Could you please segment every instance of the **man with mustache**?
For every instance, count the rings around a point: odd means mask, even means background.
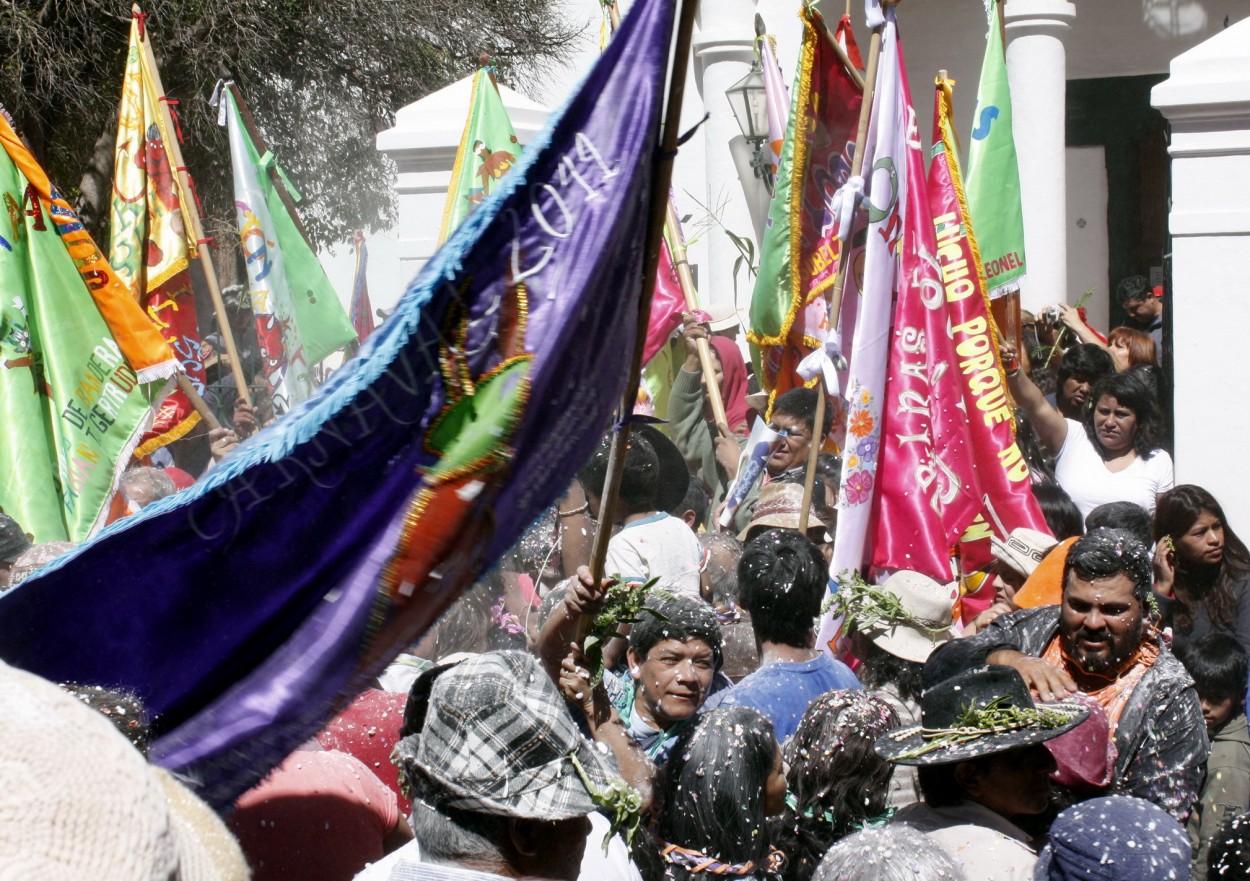
[[[925,669],[927,687],[978,664],[1001,664],[1015,668],[1032,691],[1043,701],[1062,699],[1080,690],[1104,708],[1117,752],[1112,791],[1151,800],[1183,822],[1195,800],[1209,748],[1201,706],[1191,678],[1161,640],[1146,615],[1153,581],[1149,549],[1126,531],[1098,528],[1072,545],[1066,561],[1061,605],[1030,609],[1001,617],[975,636],[951,641],[934,652]]]

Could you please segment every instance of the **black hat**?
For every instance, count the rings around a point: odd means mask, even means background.
[[[682,503],[687,493],[690,473],[683,455],[674,443],[654,425],[635,421],[631,425],[631,432],[639,434],[649,442],[657,456],[659,469],[657,477],[656,494],[654,503],[657,511],[670,512]]]
[[[13,518],[0,512],[0,561],[12,564],[26,550],[31,547],[31,541]]]
[[[921,699],[922,724],[898,728],[884,734],[876,741],[875,750],[880,757],[897,764],[916,765],[952,764],[1043,742],[1057,737],[1084,721],[1089,711],[1083,704],[1070,701],[1036,705],[1019,673],[1013,667],[990,665],[967,671],[935,685],[923,692]]]

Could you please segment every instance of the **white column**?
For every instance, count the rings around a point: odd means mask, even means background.
[[[1243,20],[1171,61],[1169,78],[1153,88],[1152,102],[1171,124],[1172,196],[1169,227],[1172,238],[1172,292],[1171,315],[1174,367],[1175,457],[1177,483],[1197,483],[1212,492],[1221,503],[1234,530],[1250,531],[1250,493],[1246,492],[1245,450],[1250,449],[1250,409],[1246,405],[1246,386],[1250,373],[1245,360],[1246,257],[1250,250],[1250,20]]]
[[[704,3],[699,14],[699,28],[693,39],[695,84],[709,118],[703,125],[706,182],[700,197],[705,206],[717,214],[725,227],[744,238],[756,237],[756,229],[746,194],[756,187],[763,189],[763,184],[754,178],[749,166],[743,167],[737,160],[730,143],[744,141],[724,91],[746,75],[754,56],[753,49],[755,4],[748,0],[718,0],[714,3]],[[699,277],[700,297],[703,305],[731,305],[734,300],[734,264],[739,252],[718,225],[712,224],[706,232],[707,260]],[[749,305],[752,281],[744,268],[738,275],[738,303],[744,308]],[[703,213],[697,206],[690,206],[697,216]]]
[[[1020,294],[1023,308],[1035,311],[1048,304],[1071,301],[1067,280],[1065,169],[1066,97],[1066,59],[1063,38],[1075,16],[1075,6],[1066,0],[1007,0],[1003,8],[1007,43],[1006,58],[1012,100],[1013,128],[1019,165],[1028,271]]]

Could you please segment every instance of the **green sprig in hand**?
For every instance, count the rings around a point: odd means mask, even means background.
[[[602,682],[604,650],[611,639],[626,637],[620,631],[623,626],[637,623],[644,613],[662,621],[668,620],[654,609],[646,606],[648,597],[653,595],[662,598],[672,598],[667,592],[656,589],[657,579],[653,579],[641,585],[622,581],[618,580],[607,589],[602,607],[592,622],[582,647],[587,667],[591,674],[591,687],[597,686]]]

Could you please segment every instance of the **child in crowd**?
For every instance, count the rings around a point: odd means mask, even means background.
[[[1234,637],[1220,633],[1212,633],[1191,641],[1183,651],[1180,658],[1194,680],[1211,740],[1211,751],[1207,767],[1207,776],[1198,801],[1188,821],[1189,836],[1195,852],[1193,878],[1198,881],[1206,878],[1207,852],[1213,836],[1226,819],[1240,815],[1250,806],[1250,738],[1248,734],[1245,697],[1250,667],[1245,651]]]
[[[621,527],[610,540],[605,563],[605,573],[627,582],[644,582],[658,577],[660,589],[697,599],[702,598],[700,571],[702,550],[695,535],[683,520],[668,514],[683,501],[689,485],[689,473],[679,451],[661,432],[649,425],[633,426],[625,456],[618,496],[616,521]],[[605,437],[599,448],[578,474],[591,510],[598,511],[608,468],[610,437]]]

